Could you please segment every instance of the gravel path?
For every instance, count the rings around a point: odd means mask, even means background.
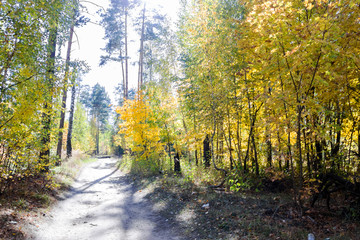
[[[166,240],[175,239],[182,239],[178,234],[178,229],[176,225],[169,222],[165,219],[153,212],[151,204],[143,198],[145,193],[137,190],[130,182],[128,177],[119,170],[115,168],[117,159],[99,159],[98,161],[88,165],[83,169],[79,177],[70,190],[64,197],[48,214],[47,220],[42,223],[34,233],[34,239],[43,240],[74,239],[78,240],[87,239],[121,240],[134,239],[139,240],[162,239]]]

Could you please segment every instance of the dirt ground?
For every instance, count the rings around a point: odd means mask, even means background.
[[[31,233],[28,239],[44,240],[71,239],[108,239],[106,240],[117,239],[181,239],[177,225],[155,213],[152,208],[152,205],[143,197],[147,194],[139,190],[131,183],[128,177],[116,168],[117,159],[111,158],[101,159],[83,168],[78,178],[69,191],[64,194],[59,202],[48,212],[44,213],[44,216],[36,222],[28,226]]]

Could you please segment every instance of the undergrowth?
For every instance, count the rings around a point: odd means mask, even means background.
[[[210,185],[215,185],[222,181],[223,178],[222,173],[212,168],[206,169],[204,167],[195,165],[195,162],[181,161],[181,173],[174,173],[173,168],[173,160],[170,161],[168,157],[158,158],[160,159],[137,160],[136,156],[128,155],[124,155],[119,161],[119,166],[122,171],[129,173],[133,175],[137,175],[147,177],[152,176],[163,175],[164,177],[169,176],[181,176],[184,182],[189,182],[197,184]]]
[[[75,152],[71,158],[65,161],[63,161],[61,165],[56,167],[52,169],[53,177],[53,183],[55,184],[55,188],[65,188],[71,185],[77,176],[79,172],[81,167],[85,164],[93,162],[97,160],[96,158],[92,158],[80,152],[75,151]]]
[[[133,182],[147,193],[147,197],[154,205],[157,212],[170,221],[180,225],[188,239],[296,239],[307,239],[308,233],[313,233],[317,239],[355,239],[360,233],[360,227],[359,223],[344,217],[341,213],[340,206],[329,212],[323,204],[311,209],[307,203],[302,214],[293,200],[291,176],[276,171],[270,168],[258,175],[251,173],[244,174],[241,170],[234,172],[226,177],[224,188],[215,188],[209,187],[216,185],[225,178],[221,173],[211,168],[207,169],[185,161],[181,162],[181,174],[174,174],[171,163],[163,164],[161,169],[151,168],[146,169],[148,163],[137,161],[132,157],[126,156],[120,162],[121,168],[133,175]]]

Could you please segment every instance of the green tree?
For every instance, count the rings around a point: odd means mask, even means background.
[[[99,147],[100,132],[104,132],[106,125],[110,115],[111,106],[111,102],[110,99],[107,94],[104,87],[97,83],[92,89],[91,98],[91,106],[90,113],[92,117],[96,124],[96,149],[95,154],[100,154]]]
[[[100,65],[104,65],[108,61],[116,61],[121,63],[122,77],[122,81],[124,89],[123,95],[126,100],[128,97],[128,89],[129,91],[128,82],[129,78],[128,76],[129,72],[128,59],[129,61],[128,48],[128,23],[129,13],[139,2],[135,0],[111,0],[110,6],[102,16],[102,23],[105,29],[105,38],[107,41],[105,48],[107,55],[101,57]]]
[[[74,116],[73,133],[73,144],[74,148],[82,151],[86,153],[91,153],[95,151],[95,141],[92,139],[90,125],[85,107],[84,108],[83,104],[78,101],[76,104],[76,108]]]
[[[15,3],[11,1],[2,1],[0,5],[0,113],[0,147],[1,151],[0,164],[1,178],[14,174],[21,176],[37,173],[41,170],[48,170],[50,163],[50,149],[52,145],[51,136],[54,132],[53,117],[58,108],[55,96],[62,85],[58,78],[63,73],[64,65],[55,55],[55,49],[66,34],[66,31],[71,14],[68,2],[60,1],[42,1],[36,4],[32,1],[24,1],[20,0]]]
[[[72,68],[76,68],[76,63],[71,61],[71,55],[73,39],[74,32],[76,27],[82,26],[88,22],[88,19],[80,15],[79,10],[79,3],[77,0],[73,0],[70,4],[72,4],[71,9],[72,7],[72,17],[70,23],[69,30],[69,34],[67,42],[68,42],[66,54],[65,64],[62,93],[61,110],[59,128],[58,142],[57,147],[57,151],[58,161],[62,160],[61,159],[62,147],[63,138],[63,134],[65,119],[65,115],[67,99],[68,86],[70,84],[68,80],[70,79],[71,73],[74,69],[70,69],[72,64]],[[56,163],[59,164],[59,162]]]

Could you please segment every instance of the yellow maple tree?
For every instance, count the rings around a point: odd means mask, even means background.
[[[124,135],[127,145],[131,150],[133,152],[137,154],[140,160],[149,160],[154,154],[158,154],[163,149],[160,140],[160,133],[161,129],[157,126],[156,122],[156,118],[152,110],[149,105],[144,99],[144,96],[141,92],[137,94],[134,100],[126,100],[123,106],[116,109],[116,111],[120,116],[121,121],[120,125],[120,129],[119,133]]]

